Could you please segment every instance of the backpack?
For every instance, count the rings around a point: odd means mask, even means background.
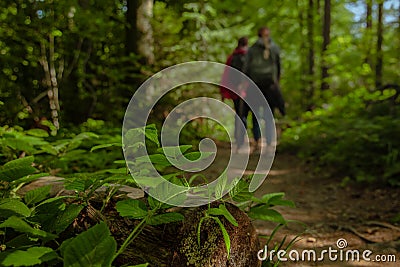
[[[245,54],[233,54],[232,57],[230,64],[230,66],[238,70],[242,70],[245,60]]]
[[[268,59],[264,58],[264,47],[258,43],[256,43],[249,49],[248,54],[249,59],[247,63],[246,70],[247,73],[252,80],[257,83],[272,83],[277,80],[277,58],[279,55],[278,49],[273,43],[269,49],[269,55]]]

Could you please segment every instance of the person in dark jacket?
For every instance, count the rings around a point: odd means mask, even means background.
[[[224,72],[222,77],[220,89],[221,96],[223,101],[226,99],[232,99],[233,101],[235,111],[238,116],[247,128],[247,116],[249,108],[248,108],[246,103],[241,99],[239,87],[241,83],[241,78],[236,75],[237,74],[231,72],[229,68],[227,67]],[[233,53],[229,55],[225,64],[236,69],[242,71],[245,62],[248,44],[248,40],[247,37],[242,37],[238,39],[238,44]],[[237,150],[243,145],[244,139],[244,134],[239,130],[240,128],[238,125],[239,121],[235,120],[235,137]],[[259,129],[255,129],[253,124],[253,131],[259,132]],[[229,88],[234,89],[234,92],[228,89]]]
[[[268,27],[261,27],[258,32],[258,39],[248,50],[243,68],[243,72],[251,78],[254,83],[258,86],[265,97],[273,113],[275,108],[278,108],[281,114],[285,116],[285,110],[284,101],[279,87],[279,83],[281,74],[280,49],[273,41],[270,36],[270,31]],[[248,91],[246,95],[247,99],[252,99],[251,102],[256,103],[255,112],[259,112],[259,109],[263,109],[263,119],[267,118],[266,113],[268,109],[265,107],[257,106],[257,101],[253,92]],[[266,126],[266,132],[267,144],[271,144],[272,136],[271,127]],[[254,138],[257,146],[261,135],[259,131],[254,134]],[[253,115],[253,120],[257,120]]]

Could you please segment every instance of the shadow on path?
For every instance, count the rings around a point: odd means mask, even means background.
[[[342,250],[359,250],[360,254],[367,249],[373,251],[370,262],[363,261],[360,255],[360,261],[348,261],[342,260],[330,261],[326,254],[323,261],[286,262],[280,266],[400,266],[400,227],[390,223],[393,218],[400,213],[400,190],[396,188],[365,186],[360,184],[354,185],[340,186],[340,179],[316,176],[312,171],[297,158],[291,155],[277,153],[271,171],[263,184],[256,192],[257,196],[273,192],[286,192],[286,198],[295,202],[297,208],[277,208],[287,220],[296,220],[306,224],[306,227],[298,223],[290,223],[285,227],[280,229],[276,237],[276,242],[280,242],[286,235],[289,241],[297,235],[301,234],[300,240],[292,248],[300,251],[313,249],[317,253],[317,257],[322,250],[331,248],[337,250],[336,241],[341,238],[346,240],[348,246]],[[276,224],[262,221],[255,221],[254,223],[260,235],[270,235]],[[377,263],[375,259],[375,255],[382,255],[382,260],[385,256],[396,255],[397,263],[384,262]],[[252,165],[252,157],[248,165]]]

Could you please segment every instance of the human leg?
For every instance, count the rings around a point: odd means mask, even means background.
[[[274,110],[272,109],[268,109],[268,107],[264,107],[263,116],[265,123],[265,129],[266,141],[267,145],[271,145],[272,143],[276,138],[275,133],[276,135],[275,129],[274,114]]]
[[[259,110],[255,110],[257,111],[252,112],[252,124],[253,126],[252,131],[255,142],[257,143],[261,136],[261,132],[260,128],[259,123],[254,112],[259,112]]]
[[[240,121],[235,120],[235,137],[237,146],[237,150],[238,149],[243,145],[245,132],[247,128],[247,118],[249,110],[248,106],[243,99],[239,99],[238,104],[238,110],[237,112],[239,119],[240,117]],[[240,123],[243,123],[244,127],[241,127]]]

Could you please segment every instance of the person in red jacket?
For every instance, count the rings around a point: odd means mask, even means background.
[[[246,127],[247,127],[247,112],[245,116],[244,112],[246,103],[241,98],[246,97],[242,93],[239,87],[241,83],[241,77],[232,72],[230,68],[226,67],[223,74],[221,82],[220,91],[223,102],[226,99],[232,99],[234,106],[235,111]],[[246,55],[248,46],[248,37],[242,37],[238,39],[238,44],[233,53],[229,55],[225,64],[240,71],[242,71],[244,63],[246,59]],[[238,125],[239,121],[235,119],[235,130],[236,150],[238,150],[243,143],[244,139],[243,134],[239,129],[241,128]],[[235,91],[227,89],[230,88]]]
[[[240,100],[238,87],[240,83],[240,81],[234,74],[230,72],[230,68],[226,67],[222,77],[220,89],[221,96],[223,101],[226,99],[232,99],[236,113],[238,113],[239,109],[239,100]],[[246,36],[239,38],[237,47],[234,49],[233,53],[229,55],[225,64],[229,66],[237,69],[241,71],[245,60],[245,56],[247,52],[248,44],[248,40]],[[228,87],[236,91],[236,93],[228,89]]]

